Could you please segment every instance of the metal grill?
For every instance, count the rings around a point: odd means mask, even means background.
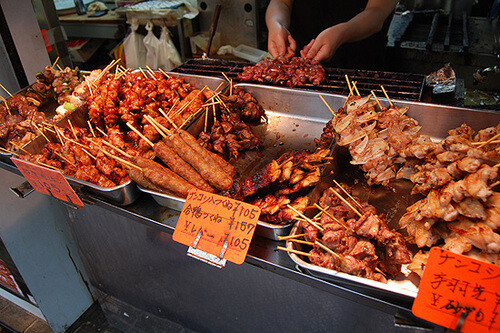
[[[416,74],[375,71],[329,68],[325,68],[326,76],[326,81],[318,86],[308,84],[295,88],[300,89],[313,90],[321,92],[347,95],[349,92],[345,78],[346,73],[350,80],[358,83],[356,85],[361,95],[369,94],[373,90],[377,95],[382,96],[382,91],[380,87],[382,84],[391,98],[415,101],[419,101],[421,99],[425,75]],[[228,77],[239,83],[236,76],[242,72],[244,66],[249,66],[250,64],[245,62],[221,60],[215,59],[192,59],[173,70],[175,72],[209,76],[223,77],[222,72]]]

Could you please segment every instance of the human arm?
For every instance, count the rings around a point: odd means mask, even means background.
[[[362,40],[381,30],[385,20],[394,9],[398,1],[396,0],[369,0],[364,10],[350,20],[333,26],[323,31],[301,51],[301,57],[312,59],[319,61],[330,60],[340,46],[346,43],[354,42]]]
[[[296,50],[296,43],[288,30],[290,25],[291,11],[293,0],[271,0],[271,1],[266,11],[266,23],[269,32],[268,41],[268,49],[273,57],[282,56],[286,56],[290,57],[294,55]]]

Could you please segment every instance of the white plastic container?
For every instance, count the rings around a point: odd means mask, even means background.
[[[238,57],[256,63],[264,59],[268,52],[258,49],[245,45],[242,44],[233,49],[233,54]]]

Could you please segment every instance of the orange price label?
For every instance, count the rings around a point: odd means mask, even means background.
[[[58,199],[66,201],[83,208],[83,203],[64,177],[62,173],[58,171],[49,169],[29,162],[12,157],[11,159],[26,179],[36,191],[52,196]]]
[[[196,189],[189,192],[176,226],[172,240],[191,247],[199,236],[199,239],[195,248],[218,257],[223,249],[225,243],[227,242],[227,247],[222,258],[241,265],[244,261],[260,215],[260,208],[240,201]]]
[[[448,328],[456,329],[460,319],[463,323],[461,332],[500,332],[500,266],[495,265],[473,259],[435,247],[431,251],[419,287],[419,291],[412,308],[413,315]]]

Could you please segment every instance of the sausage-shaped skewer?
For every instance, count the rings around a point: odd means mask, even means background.
[[[229,175],[222,171],[218,164],[214,163],[206,162],[205,159],[183,140],[180,137],[177,133],[173,133],[169,138],[174,149],[178,154],[180,156],[195,169],[196,169],[203,178],[211,185],[220,190],[226,190],[230,188],[233,182],[231,177]]]
[[[191,189],[195,189],[195,187],[191,184],[175,173],[170,170],[151,160],[138,156],[137,156],[132,159],[139,167],[143,168],[143,173],[145,178],[154,184],[182,197],[187,197],[188,193]]]
[[[194,169],[187,163],[171,148],[163,141],[157,141],[154,146],[154,150],[156,154],[169,168],[199,189],[212,193],[217,191],[205,181],[195,169]]]
[[[192,148],[197,152],[209,163],[215,163],[219,165],[225,173],[227,173],[232,179],[236,174],[236,168],[232,165],[225,161],[223,158],[216,154],[211,152],[205,148],[201,146],[195,138],[190,134],[182,129],[178,129],[179,134],[182,139]]]
[[[174,194],[171,192],[167,191],[151,182],[147,179],[145,177],[142,171],[135,169],[136,168],[125,167],[131,179],[135,181],[138,184],[148,189],[167,194]]]

